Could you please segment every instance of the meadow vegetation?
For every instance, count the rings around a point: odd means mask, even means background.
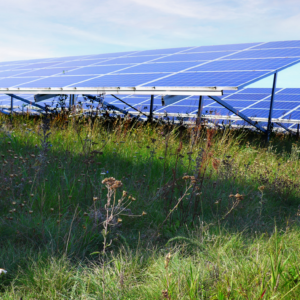
[[[166,123],[142,123],[133,120],[78,118],[55,116],[42,119],[25,116],[11,118],[0,116],[0,268],[7,270],[7,274],[0,274],[0,299],[245,299],[297,299],[300,292],[300,256],[299,247],[300,235],[299,224],[300,212],[299,199],[300,175],[299,162],[300,144],[296,137],[275,133],[268,145],[260,134],[243,130],[218,129],[178,126]]]

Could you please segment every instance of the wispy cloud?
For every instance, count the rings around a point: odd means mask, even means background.
[[[209,1],[201,0],[98,0],[54,0],[50,1],[30,0],[12,0],[1,3],[0,20],[0,60],[8,60],[67,55],[73,55],[157,48],[260,41],[297,39],[299,35],[298,30],[300,23],[300,11],[299,0],[253,0],[249,1],[231,0],[213,0]]]

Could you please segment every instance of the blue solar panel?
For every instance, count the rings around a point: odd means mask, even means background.
[[[235,93],[230,95],[226,97],[226,101],[230,99],[231,100],[235,99],[236,100],[260,100],[265,99],[265,98],[270,96],[270,93],[264,94],[258,93],[256,94],[252,93],[254,94],[249,93],[245,94],[240,92],[241,93]],[[247,93],[249,91],[250,89],[247,89]]]
[[[134,64],[147,62],[154,61],[160,58],[162,56],[130,56],[132,57],[127,56],[129,57],[117,58],[111,59],[98,64],[98,65],[103,64]]]
[[[12,70],[10,71],[4,71],[0,72],[0,78],[3,78],[16,75],[18,74],[22,74],[27,71],[21,70],[23,71],[19,70]]]
[[[98,65],[102,63],[108,61],[104,59],[91,59],[89,60],[78,60],[74,61],[64,62],[63,63],[59,62],[52,63],[52,66],[64,68],[77,67],[83,66],[96,65],[94,64]]]
[[[102,87],[121,87],[123,86],[128,87],[142,84],[145,82],[154,80],[162,76],[158,74],[131,74],[129,75],[123,74],[119,75],[107,75],[80,83],[80,87],[95,87],[93,86]],[[77,86],[76,83],[72,84],[70,82],[70,86]]]
[[[194,107],[178,106],[165,106],[167,107],[162,107],[161,109],[156,112],[158,112],[165,113],[163,112],[170,113],[177,113],[188,114],[198,110]]]
[[[108,65],[106,66],[97,66],[85,67],[71,71],[67,71],[68,75],[97,75],[110,73],[116,71],[123,70],[123,73],[126,72],[129,65]]]
[[[130,67],[123,71],[121,72],[124,73],[144,73],[163,72],[178,72],[185,69],[193,67],[195,64],[195,62],[178,62],[176,63],[148,63]]]
[[[259,48],[259,49],[272,48],[281,48],[296,47],[300,47],[300,41],[279,41],[277,42],[271,42],[265,43],[261,45],[254,47],[254,49]]]
[[[161,79],[155,81],[147,84],[143,84],[142,86],[172,86],[193,87],[197,87],[201,82],[201,86],[231,86],[235,85],[239,86],[248,82],[254,77],[260,77],[267,74],[268,72],[259,71],[253,72],[245,72],[241,71],[239,72],[190,72],[178,73],[174,75]]]
[[[167,55],[176,53],[180,52],[184,52],[189,49],[191,49],[191,47],[183,47],[181,48],[173,48],[165,49],[149,50],[141,51],[134,55]]]
[[[243,52],[236,53],[228,57],[228,58],[232,59],[251,58],[276,58],[295,57],[299,57],[300,59],[300,48],[287,48],[285,49],[275,49],[257,50],[241,51]]]
[[[198,67],[192,68],[191,71],[218,71],[241,70],[274,70],[281,67],[292,63],[299,60],[299,58],[280,58],[276,60],[272,59],[263,59],[241,60],[222,60],[211,62],[212,63],[202,65]]]
[[[235,52],[226,52],[222,51],[224,52],[206,52],[200,53],[180,54],[176,54],[169,56],[164,57],[156,60],[156,62],[176,62],[195,61],[201,61],[212,60],[227,56],[228,55],[233,53]]]
[[[299,105],[297,102],[282,102],[274,101],[274,105],[273,109],[286,109],[287,111],[293,109]],[[268,101],[262,101],[252,106],[251,108],[268,109],[270,108],[270,100]]]
[[[246,88],[244,89],[239,91],[240,94],[248,93],[253,94],[258,94],[256,93],[264,94],[268,94],[270,95],[272,91],[272,88]],[[281,90],[278,88],[276,88],[276,92]]]
[[[294,63],[300,61],[300,41],[287,41],[289,42],[255,43],[227,45],[192,47],[138,51],[69,57],[39,59],[24,61],[0,62],[0,88],[20,88],[17,92],[22,92],[22,88],[30,88],[35,89],[52,88],[68,87],[91,88],[89,93],[93,93],[98,88],[126,88],[161,87],[167,91],[174,87],[179,88],[184,87],[190,95],[197,87],[200,91],[202,87],[226,87],[233,88],[245,86]],[[18,69],[22,73],[15,73]],[[155,95],[159,93],[153,89]],[[124,90],[120,89],[120,93]]]
[[[293,94],[298,95],[300,94],[299,89],[300,88],[285,88],[279,92],[278,95],[283,94]]]
[[[225,45],[207,46],[203,46],[197,47],[193,49],[184,52],[184,53],[197,52],[216,51],[227,51],[229,50],[236,51],[250,48],[252,47],[261,44],[259,43],[247,43],[243,44],[235,44]]]
[[[40,77],[56,75],[63,75],[67,73],[69,69],[65,68],[59,68],[55,67],[57,68],[47,68],[35,70],[34,71],[24,70],[22,72],[22,77],[27,77],[36,76]],[[20,71],[19,72],[20,74]]]

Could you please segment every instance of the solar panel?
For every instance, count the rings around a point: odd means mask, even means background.
[[[220,93],[221,90],[241,88],[300,61],[300,41],[288,41],[284,42],[256,43],[209,46],[191,47],[112,53],[71,57],[52,58],[22,61],[0,62],[0,92],[5,93],[9,89],[11,93],[55,93],[60,89],[66,93],[73,93],[75,88],[79,90],[83,89],[87,93],[94,94],[100,92],[112,92],[120,94],[151,94],[158,95],[162,94],[179,95],[178,91],[182,91],[181,95],[192,95]]]

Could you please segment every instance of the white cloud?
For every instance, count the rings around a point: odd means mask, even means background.
[[[70,55],[74,55],[144,49],[230,43],[293,39],[298,39],[300,8],[298,0],[287,0],[283,2],[279,0],[213,0],[209,1],[199,0],[99,0],[54,0],[50,1],[30,0],[14,0],[6,1],[2,0],[0,15],[0,50],[1,60]]]

